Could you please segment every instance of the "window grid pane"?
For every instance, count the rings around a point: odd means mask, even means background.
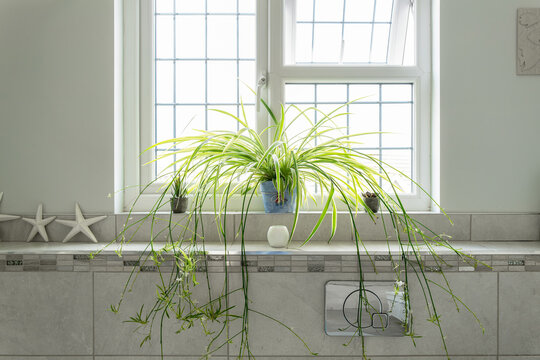
[[[343,63],[366,64],[388,64],[388,56],[390,49],[390,35],[392,27],[394,0],[297,0],[296,15],[296,64],[338,64]]]
[[[241,114],[240,104],[244,104],[247,111],[254,112],[255,96],[245,89],[246,85],[254,89],[255,67],[255,37],[247,35],[256,33],[254,8],[239,0],[219,1],[211,0],[185,1],[155,0],[154,5],[154,65],[156,70],[154,88],[154,143],[170,138],[193,134],[194,129],[211,130],[234,130],[238,125],[230,121],[224,116],[208,110],[217,108],[228,111],[237,116]],[[177,159],[174,155],[155,162],[153,173],[157,179],[165,167]],[[154,148],[155,159],[177,149],[165,145]],[[165,172],[175,171],[177,167],[173,166]],[[254,121],[252,114],[248,114],[249,122]]]
[[[376,134],[359,136],[357,141],[362,141],[364,145],[354,149],[373,154],[380,161],[387,162],[412,179],[414,179],[414,104],[413,92],[414,88],[412,83],[286,83],[285,88],[286,105],[296,105],[302,110],[311,106],[315,106],[326,113],[346,103],[352,102],[342,109],[348,114],[339,117],[337,126],[345,128],[343,135],[371,132],[377,132]],[[412,183],[395,170],[389,174],[393,182],[399,185],[402,194],[413,193]],[[309,114],[315,123],[320,119],[321,114],[314,112]],[[305,129],[295,129],[291,130],[295,134]],[[380,185],[388,191],[387,186],[380,181]],[[336,132],[335,136],[341,135]]]

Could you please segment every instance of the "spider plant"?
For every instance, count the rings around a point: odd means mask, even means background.
[[[186,197],[188,192],[187,187],[184,181],[180,175],[176,175],[173,179],[171,183],[171,196],[174,198],[179,198]]]
[[[150,337],[154,322],[159,321],[161,332],[164,317],[173,315],[180,322],[178,333],[199,321],[210,339],[205,356],[210,355],[234,339],[240,339],[238,358],[253,358],[249,340],[249,319],[250,315],[267,317],[281,324],[311,350],[298,334],[278,319],[255,309],[249,300],[248,291],[249,277],[247,266],[245,231],[249,212],[257,200],[261,182],[272,181],[281,197],[287,191],[295,195],[296,205],[290,239],[295,233],[302,205],[309,201],[319,202],[322,208],[320,215],[309,235],[302,242],[302,246],[310,241],[321,225],[326,215],[331,213],[331,231],[329,242],[334,236],[337,228],[338,210],[345,211],[349,220],[359,265],[358,279],[360,286],[359,296],[365,293],[361,256],[368,254],[355,219],[356,214],[364,211],[375,221],[380,221],[384,226],[397,286],[404,294],[406,325],[404,331],[414,342],[416,337],[409,293],[409,284],[414,279],[420,282],[430,320],[440,332],[443,347],[448,354],[438,311],[432,293],[433,287],[445,289],[457,306],[463,304],[452,291],[444,275],[442,284],[435,283],[428,275],[418,246],[423,245],[440,269],[445,263],[437,253],[436,245],[451,249],[460,256],[468,258],[449,244],[444,237],[437,234],[409,215],[399,196],[399,189],[392,181],[389,172],[405,175],[390,165],[367,153],[357,150],[365,134],[345,134],[336,136],[337,121],[347,113],[342,111],[346,103],[327,114],[316,108],[301,109],[293,105],[286,108],[281,105],[280,114],[275,114],[265,102],[261,101],[271,120],[270,126],[260,132],[250,127],[243,105],[239,116],[220,110],[214,110],[232,119],[238,124],[238,131],[200,131],[195,135],[180,137],[161,142],[153,146],[170,145],[172,150],[160,158],[175,156],[169,171],[184,176],[189,181],[192,200],[189,212],[181,225],[171,216],[166,220],[167,226],[153,234],[148,243],[148,251],[142,254],[143,262],[152,261],[160,270],[166,256],[173,259],[174,269],[167,280],[160,271],[160,283],[154,306],[144,314],[143,309],[130,320],[148,328],[147,341]],[[235,231],[240,241],[242,272],[242,287],[231,290],[226,280],[218,296],[212,296],[208,272],[204,272],[208,289],[208,299],[201,304],[194,301],[191,289],[198,285],[197,271],[206,269],[207,264],[202,213],[204,206],[210,204],[217,221],[217,227],[222,240],[225,263],[228,256],[227,246],[235,239],[227,238],[227,217],[232,210],[231,204],[236,198],[240,204],[240,223]],[[122,243],[131,241],[127,230],[139,227],[146,218],[155,223],[169,187],[175,189],[177,177],[167,184],[149,214],[135,223],[126,225],[120,235]],[[361,193],[376,193],[386,214],[377,217],[365,204]],[[225,298],[236,292],[243,294],[243,308],[224,306]],[[167,235],[167,245],[160,250],[154,245],[154,238],[162,232]],[[233,321],[241,322],[240,330],[233,334],[226,333],[227,325]],[[293,125],[301,121],[309,125],[293,135]],[[366,357],[363,332],[359,328],[356,333],[362,341],[362,357]],[[399,255],[390,253],[390,243],[398,244]],[[207,325],[209,321],[219,324],[218,330],[210,331]],[[307,115],[314,111],[319,114],[316,123]],[[125,292],[129,291],[131,282],[137,276],[132,276],[126,285]],[[123,299],[123,295],[118,305],[111,308],[116,312]],[[319,190],[316,195],[310,191],[315,187]],[[229,271],[225,265],[225,279]],[[424,190],[416,184],[420,192]]]

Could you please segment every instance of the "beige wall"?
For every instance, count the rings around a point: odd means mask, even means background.
[[[105,196],[113,191],[113,0],[0,0],[0,191],[6,192],[0,207],[0,212],[33,213],[39,202],[44,202],[46,212],[72,212],[75,199],[87,212],[113,212],[113,200]],[[441,0],[440,127],[441,138],[440,171],[441,180],[440,193],[442,207],[452,212],[540,212],[540,152],[537,145],[540,128],[540,76],[515,76],[515,34],[516,8],[521,7],[540,7],[540,0]]]
[[[441,143],[441,201],[445,210],[464,212],[540,212],[540,76],[516,76],[516,9],[522,7],[540,7],[540,0],[441,0],[441,87],[440,91]]]
[[[0,0],[0,192],[4,191],[4,198],[0,206],[0,212],[34,213],[39,202],[43,202],[46,212],[72,213],[77,199],[85,212],[113,212],[113,199],[106,196],[113,191],[113,0]]]

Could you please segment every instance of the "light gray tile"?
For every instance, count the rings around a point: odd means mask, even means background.
[[[200,357],[170,356],[164,356],[163,358],[160,356],[139,356],[135,357],[131,356],[96,356],[93,360],[128,360],[132,359],[139,360],[159,360],[163,359],[170,360],[200,360]],[[213,356],[209,359],[216,360],[227,360],[227,357],[217,356]]]
[[[93,360],[93,356],[0,356],[0,360]]]
[[[159,274],[145,273],[139,274],[132,291],[127,293],[119,313],[115,314],[108,310],[111,304],[116,304],[120,298],[122,290],[130,274],[95,273],[95,355],[160,355],[159,332],[159,323],[154,325],[152,341],[142,347],[138,346],[148,332],[142,329],[137,330],[136,324],[123,322],[140,310],[141,305],[145,304],[144,309],[148,309],[153,305],[156,294],[156,286],[159,282]],[[205,352],[205,348],[212,336],[205,336],[200,326],[196,323],[194,327],[179,334],[175,334],[181,324],[175,320],[171,319],[165,321],[163,334],[165,355],[200,356]],[[198,298],[200,305],[207,300],[207,288],[204,274],[198,274],[197,279],[200,283],[193,291],[194,297]],[[224,274],[209,274],[214,295],[215,297],[224,286]],[[214,355],[226,355],[226,345]],[[209,328],[214,331],[220,330],[218,326],[214,326],[209,321]],[[226,340],[220,338],[215,342],[221,344]],[[167,280],[169,276],[164,274]]]
[[[268,228],[272,225],[285,225],[291,232],[294,219],[294,214],[276,214],[255,213],[248,215],[245,236],[246,241],[267,241],[267,234]],[[293,244],[300,244],[308,238],[319,218],[321,214],[313,213],[301,213],[298,220],[293,239]],[[337,220],[337,226],[335,235],[332,241],[346,241],[351,240],[350,221],[347,215],[343,214],[339,214]],[[329,241],[331,233],[331,215],[327,215],[324,219],[311,241]],[[241,217],[237,214],[235,218],[235,223],[238,228]]]
[[[521,240],[540,240],[540,215],[532,214],[472,214],[472,241],[498,241]]]
[[[371,358],[373,360],[429,360],[445,360],[449,359],[445,356],[400,356],[397,353],[396,356],[387,357],[385,356],[379,357],[379,356]],[[306,360],[310,359],[333,360],[347,360],[360,359],[362,354],[358,354],[358,357],[349,357],[351,356],[343,357],[339,356],[337,357],[319,356],[315,357],[311,356],[307,357],[302,356],[286,357],[279,357],[280,360]],[[496,356],[451,356],[451,359],[456,360],[496,360]],[[257,357],[258,360],[272,360],[279,359],[276,357],[266,357]]]
[[[152,218],[138,214],[131,215],[128,220],[128,215],[117,215],[116,228],[118,237],[125,228],[125,239],[138,242],[148,242],[152,236],[156,241],[165,241],[169,235],[169,223],[171,224],[170,229],[174,240],[191,237],[195,230],[194,218],[188,219],[189,214],[173,214],[172,219],[169,214],[158,214],[153,220],[153,227],[152,224]],[[204,228],[204,235],[206,240],[210,242],[220,241],[222,237],[218,230],[218,226],[214,214],[202,214],[202,224]],[[234,236],[234,215],[227,215],[225,230],[227,234],[227,239],[233,240]],[[197,233],[202,236],[201,224],[199,220],[197,227]]]
[[[348,337],[331,337],[324,334],[324,284],[330,280],[357,279],[357,274],[310,274],[292,273],[287,275],[277,274],[251,274],[249,287],[252,303],[249,307],[275,317],[294,329],[306,341],[313,351],[323,356],[353,356],[361,354],[361,339],[356,339],[348,346],[342,346],[348,341]],[[496,274],[486,273],[446,274],[456,295],[475,311],[486,329],[484,336],[472,316],[462,306],[460,313],[456,311],[455,306],[447,294],[434,287],[432,289],[447,340],[450,355],[496,355]],[[369,337],[365,339],[368,355],[379,356],[404,355],[444,355],[439,334],[436,327],[426,321],[425,303],[417,282],[411,282],[411,291],[416,322],[415,333],[424,337],[418,340],[415,348],[408,337],[398,338]],[[284,328],[268,319],[252,313],[250,319],[251,349],[255,355],[268,356],[308,356],[308,352],[299,341]],[[241,309],[243,301],[239,297],[233,296],[230,303]],[[387,276],[368,274],[365,279],[392,279],[391,274]],[[239,345],[235,340],[231,346],[231,354],[235,354]],[[431,278],[440,283],[442,279],[438,274],[430,274]],[[239,285],[237,277],[232,283],[231,288]]]
[[[0,241],[6,242],[19,241],[26,241],[27,238],[33,226],[26,222],[21,219],[17,219],[3,222],[0,222]],[[34,241],[38,241],[43,242],[42,236],[38,234],[34,240]],[[45,228],[49,231],[50,225]],[[49,233],[49,241],[51,241],[51,237]]]
[[[437,234],[442,234],[450,236],[452,240],[456,241],[463,240],[471,240],[470,234],[471,218],[470,214],[448,214],[449,219],[443,214],[411,214],[412,218],[414,219]]]
[[[411,213],[410,216],[417,222],[418,228],[429,236],[440,235],[445,235],[450,236],[452,240],[470,240],[470,215],[464,214],[449,214],[451,221],[443,214],[417,214]],[[391,217],[385,214],[382,220],[383,215],[378,214],[374,222],[367,214],[358,214],[355,219],[360,238],[365,241],[376,240],[386,240],[388,235],[391,239],[396,239],[396,235],[393,233]],[[384,230],[386,225],[387,233]]]
[[[91,355],[93,338],[92,331],[92,275],[79,273],[0,273],[0,340],[0,355]]]
[[[536,360],[540,359],[540,352],[538,355],[534,356],[518,356],[520,355],[514,356],[499,356],[499,360]]]
[[[500,300],[499,305],[500,311],[499,328],[500,354],[511,355],[517,354],[524,355],[540,354],[540,344],[536,335],[540,332],[540,307],[537,305],[540,304],[540,273],[508,273],[499,273],[500,279],[499,292]]]

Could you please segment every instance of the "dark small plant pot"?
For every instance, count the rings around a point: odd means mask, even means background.
[[[296,208],[296,193],[290,194],[287,189],[282,199],[280,198],[276,189],[272,181],[267,181],[262,183],[261,184],[261,190],[263,201],[264,208],[266,213],[294,213]]]
[[[377,213],[379,210],[379,198],[377,197],[363,197],[364,202],[369,209],[374,213]]]
[[[171,199],[171,209],[173,213],[185,213],[187,209],[188,203],[188,198],[186,197],[182,197],[178,198],[174,197],[172,198]]]

